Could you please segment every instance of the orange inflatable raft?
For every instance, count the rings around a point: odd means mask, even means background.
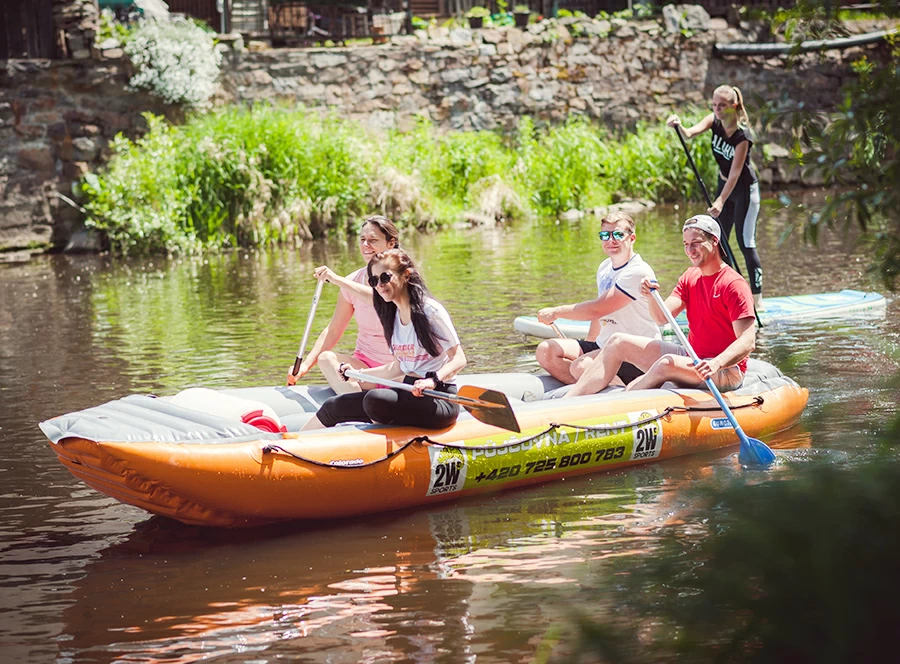
[[[599,395],[561,400],[554,398],[552,379],[526,374],[471,375],[464,382],[503,391],[509,398],[522,432],[514,433],[485,424],[464,412],[452,428],[436,431],[377,425],[346,425],[303,433],[298,430],[331,392],[325,388],[299,386],[208,391],[209,408],[196,399],[162,398],[136,395],[43,422],[41,426],[61,462],[86,485],[128,504],[190,524],[223,527],[251,526],[280,520],[337,518],[407,508],[483,493],[660,460],[739,444],[735,432],[710,394],[700,389],[611,390]],[[808,392],[767,363],[753,359],[744,387],[724,395],[745,433],[761,439],[796,424],[807,402]],[[232,413],[225,413],[219,399],[231,402]]]

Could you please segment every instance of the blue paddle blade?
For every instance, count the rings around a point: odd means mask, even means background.
[[[770,466],[775,460],[775,453],[762,441],[744,436],[740,436],[741,440],[739,455],[739,463],[747,465]]]

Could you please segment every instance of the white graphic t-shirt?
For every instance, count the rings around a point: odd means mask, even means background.
[[[640,281],[645,277],[655,280],[655,274],[650,266],[644,262],[639,254],[634,254],[627,264],[615,269],[610,258],[606,259],[599,267],[597,273],[598,296],[602,296],[614,287],[629,297],[632,301],[626,306],[599,319],[601,328],[596,341],[601,348],[613,333],[620,332],[658,339],[661,339],[660,329],[649,313],[648,301],[640,293]]]
[[[459,338],[445,307],[432,298],[427,298],[424,305],[425,312],[435,331],[439,347],[443,351],[436,357],[432,357],[419,341],[411,320],[407,326],[401,323],[399,312],[396,316],[391,342],[391,349],[395,359],[399,361],[404,374],[422,377],[429,371],[438,371],[448,360],[446,351],[460,344]]]

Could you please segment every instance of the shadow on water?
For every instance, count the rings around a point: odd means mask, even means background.
[[[896,387],[887,380],[898,370],[898,302],[890,301],[887,316],[772,326],[761,331],[757,352],[810,389],[810,404],[800,425],[765,441],[779,450],[779,465],[768,474],[742,472],[736,462],[737,448],[417,510],[326,524],[288,524],[252,530],[210,531],[155,518],[88,489],[60,466],[35,424],[42,420],[136,392],[167,394],[189,386],[227,387],[280,383],[294,357],[314,288],[311,269],[324,262],[345,273],[360,265],[354,241],[318,243],[295,250],[241,251],[198,258],[118,260],[103,256],[51,256],[0,268],[0,558],[0,640],[10,661],[264,661],[293,658],[337,662],[486,658],[494,662],[530,659],[556,621],[565,620],[588,576],[595,587],[612,557],[640,567],[665,529],[703,532],[705,516],[688,489],[701,483],[788,478],[805,463],[847,464],[871,456],[878,424],[897,411]],[[451,312],[474,371],[535,370],[534,343],[512,331],[512,319],[551,303],[591,298],[600,251],[597,220],[589,217],[573,224],[545,222],[404,238],[435,294]],[[824,238],[819,248],[776,243],[785,221],[770,217],[759,233],[768,294],[777,295],[855,288],[874,290],[863,270],[865,258],[844,235]],[[683,213],[663,207],[638,220],[638,251],[655,267],[661,283],[671,285],[685,266],[678,230]],[[338,293],[325,289],[313,329],[326,325]],[[340,345],[348,350],[352,333]]]

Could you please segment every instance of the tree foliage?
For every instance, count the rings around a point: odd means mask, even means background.
[[[822,227],[847,226],[855,222],[863,232],[863,238],[871,243],[873,251],[872,268],[891,291],[895,289],[900,271],[900,94],[900,44],[900,35],[888,39],[874,54],[862,56],[853,63],[854,78],[839,91],[836,113],[828,113],[792,102],[785,96],[771,103],[761,116],[765,129],[780,131],[791,137],[793,161],[809,175],[819,175],[830,190],[824,207],[812,209],[792,202],[788,196],[782,196],[783,202],[795,208],[801,221],[805,238],[815,243]]]
[[[800,663],[881,661],[894,650],[894,626],[900,618],[894,591],[900,581],[895,557],[900,543],[900,466],[895,451],[900,432],[900,417],[881,426],[887,446],[875,460],[848,468],[815,465],[799,471],[794,479],[705,489],[705,531],[691,534],[673,531],[648,561],[636,570],[624,566],[612,570],[616,585],[603,597],[615,607],[615,613],[604,622],[577,615],[578,636],[572,649],[577,661],[630,662],[783,662]],[[820,175],[829,191],[824,206],[807,207],[782,196],[782,202],[796,211],[797,223],[807,240],[815,243],[822,228],[859,226],[861,238],[872,245],[872,268],[893,291],[900,273],[900,46],[894,41],[887,41],[884,46],[853,63],[854,79],[840,90],[836,112],[827,113],[782,99],[773,102],[762,116],[767,129],[783,131],[792,140],[793,161],[809,175]],[[796,11],[814,11],[820,21],[823,6],[805,2]],[[795,27],[793,34],[799,39],[811,32]],[[884,10],[896,12],[896,3],[884,3]]]

